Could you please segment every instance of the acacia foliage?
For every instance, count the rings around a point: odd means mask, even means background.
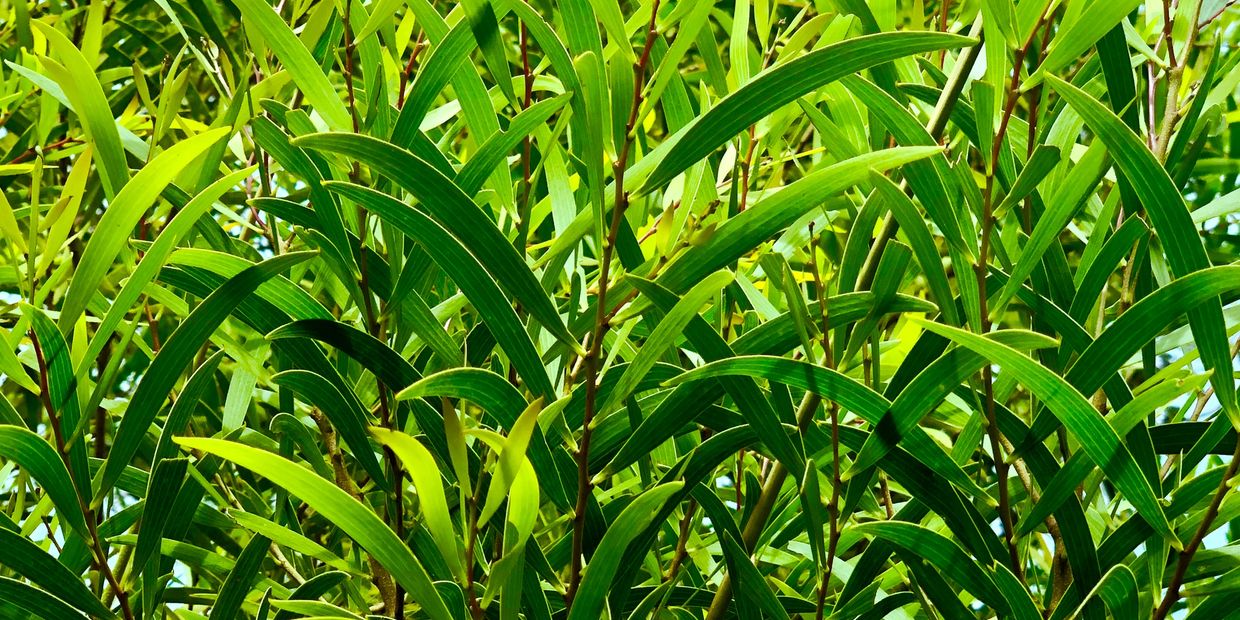
[[[1237,9],[1227,0],[727,1],[325,0],[0,1],[0,302],[0,617],[189,618],[918,618],[1229,618],[1239,591],[1235,356],[1240,319]]]

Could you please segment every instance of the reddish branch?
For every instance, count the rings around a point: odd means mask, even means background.
[[[642,95],[646,69],[657,33],[656,22],[660,1],[655,0],[652,7],[644,49],[635,67],[634,89],[629,116],[625,128],[624,139],[613,167],[615,194],[611,223],[603,246],[600,260],[595,324],[584,362],[586,373],[586,392],[582,436],[577,452],[578,490],[574,516],[570,576],[565,604],[571,606],[581,579],[585,518],[592,486],[589,470],[589,453],[593,420],[596,412],[598,385],[598,367],[603,341],[610,324],[607,309],[607,295],[609,286],[610,270],[616,238],[628,203],[628,195],[623,184],[632,138],[643,99]]]

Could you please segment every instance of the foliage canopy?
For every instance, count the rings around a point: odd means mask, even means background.
[[[1240,11],[1231,0],[729,0],[224,0],[0,0],[0,596],[0,618],[708,618],[1234,618],[1240,582],[1236,361],[1240,327]]]

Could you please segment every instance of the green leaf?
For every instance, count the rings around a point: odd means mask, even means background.
[[[1092,588],[1078,608],[1078,613],[1095,597],[1100,598],[1105,602],[1113,617],[1135,618],[1140,616],[1139,603],[1139,588],[1136,577],[1128,566],[1122,564],[1114,567]]]
[[[91,63],[64,34],[42,21],[31,21],[32,25],[45,37],[51,49],[57,53],[63,66],[57,65],[48,59],[42,61],[45,68],[61,86],[81,118],[84,130],[98,152],[97,163],[105,193],[109,199],[116,199],[129,179],[129,171],[119,132],[102,86]],[[189,155],[186,160],[192,160],[195,156]]]
[[[357,573],[356,569],[332,552],[319,544],[294,531],[255,514],[239,510],[228,510],[228,516],[237,522],[237,524],[257,534],[269,539],[276,544],[320,561],[326,565],[348,573]]]
[[[836,371],[804,361],[768,356],[739,356],[705,365],[687,372],[668,382],[672,385],[721,376],[738,375],[764,378],[816,393],[876,425],[883,423],[885,414],[893,406],[887,399],[851,378]],[[922,431],[913,428],[905,438],[905,447],[919,460],[954,484],[980,498],[990,497]],[[850,475],[858,471],[855,464],[846,474]]]
[[[377,172],[391,179],[418,199],[417,208],[423,209],[465,246],[471,250],[488,272],[534,316],[553,336],[576,349],[580,347],[567,331],[553,302],[546,294],[525,262],[494,224],[460,187],[411,153],[383,141],[354,134],[315,134],[294,140],[297,145],[332,152],[361,161]]]
[[[80,618],[84,619],[88,617],[63,600],[18,580],[7,577],[0,576],[0,601],[4,601],[7,606],[15,607],[26,613],[28,617],[36,617],[48,620],[64,620]]]
[[[425,377],[396,394],[397,401],[434,396],[444,396],[467,400],[492,413],[506,428],[510,428],[518,419],[526,406],[525,397],[506,379],[493,372],[480,368],[456,368],[439,372]]]
[[[1041,497],[1023,517],[1017,527],[1018,533],[1027,534],[1054,512],[1081,487],[1089,473],[1094,470],[1094,463],[1079,452],[1072,455],[1048,484],[1044,485]],[[1107,421],[1119,436],[1125,436],[1157,408],[1180,396],[1200,389],[1206,380],[1205,376],[1195,376],[1184,380],[1166,381],[1146,390],[1108,417]]]
[[[528,406],[514,425],[508,436],[498,457],[497,468],[493,473],[487,492],[487,497],[479,518],[480,523],[487,523],[502,504],[518,475],[519,470],[523,464],[527,463],[526,452],[537,423],[539,414],[542,410],[542,400],[538,399]]]
[[[414,438],[403,433],[372,426],[369,431],[377,441],[392,450],[401,461],[412,481],[419,500],[424,520],[440,552],[454,574],[458,577],[464,575],[461,560],[463,552],[452,524],[437,462],[426,448]]]
[[[204,214],[210,210],[216,200],[255,171],[257,167],[249,167],[227,175],[204,189],[182,208],[177,213],[164,227],[146,251],[115,297],[96,329],[77,373],[79,377],[85,376],[86,364],[96,359],[118,326],[140,297],[144,289],[155,277],[175,248]]]
[[[754,249],[759,244],[792,224],[834,195],[868,179],[872,170],[886,170],[930,156],[941,151],[941,147],[899,147],[861,155],[809,174],[750,207],[717,228],[709,240],[682,253],[666,267],[656,281],[673,292],[684,290],[710,273],[727,265]]]
[[[852,530],[857,534],[873,536],[889,542],[927,561],[937,570],[1003,615],[1010,612],[1005,600],[992,578],[954,542],[940,534],[919,525],[898,521],[879,521],[853,525]]]
[[[713,273],[696,283],[666,315],[653,330],[638,353],[627,367],[619,382],[598,410],[597,415],[605,415],[616,408],[633,393],[639,383],[667,349],[673,346],[691,319],[697,315],[702,306],[717,295],[719,291],[733,282],[735,276],[730,271],[722,270]]]
[[[732,577],[737,597],[747,599],[754,610],[760,610],[762,618],[786,619],[790,617],[772,592],[764,577],[749,559],[748,555],[728,533],[724,532],[722,536],[722,545],[729,572]]]
[[[77,576],[41,547],[18,532],[0,527],[0,544],[6,550],[0,563],[64,602],[93,617],[111,619],[115,617],[85,585]]]
[[[290,369],[270,377],[273,384],[290,390],[305,399],[307,403],[323,412],[351,450],[352,454],[378,485],[386,490],[390,489],[389,478],[380,465],[370,444],[366,430],[369,425],[369,414],[358,406],[356,399],[346,399],[333,384],[321,375],[308,370]]]
[[[262,283],[295,265],[316,255],[312,252],[299,252],[280,255],[248,268],[232,278],[209,296],[185,319],[167,340],[134,390],[126,414],[122,419],[103,467],[93,480],[94,494],[92,505],[97,505],[116,483],[127,465],[131,462],[174,384],[203,344],[236,307]]]
[[[15,463],[37,481],[55,506],[60,520],[86,540],[91,540],[80,500],[69,472],[57,452],[48,442],[26,428],[0,424],[0,455]]]
[[[172,506],[179,493],[188,467],[188,460],[183,458],[162,459],[153,469],[150,477],[145,498],[147,505],[155,507]],[[138,533],[138,537],[132,558],[133,570],[127,577],[130,584],[134,583],[137,577],[148,568],[148,562],[159,547],[170,515],[168,510],[144,510]],[[155,571],[159,568],[156,564]]]
[[[1201,238],[1175,185],[1153,154],[1123,121],[1097,101],[1076,87],[1052,76],[1047,80],[1107,146],[1109,152],[1141,200],[1152,225],[1165,249],[1167,262],[1176,278],[1181,278],[1210,266]],[[1212,382],[1220,402],[1235,426],[1240,427],[1240,407],[1237,403],[1235,382],[1231,378],[1232,365],[1220,301],[1208,300],[1196,306],[1188,306],[1189,321],[1205,367],[1215,372]]]
[[[1060,158],[1059,149],[1053,146],[1041,145],[1036,148],[1009,191],[994,213],[1001,214],[1013,207],[1027,196],[1035,191],[1041,181],[1059,164]]]
[[[246,597],[250,591],[266,556],[271,540],[261,535],[253,535],[246,545],[220,589],[214,604],[211,609],[211,617],[226,620],[231,620],[237,616]]]
[[[454,280],[482,317],[531,390],[538,395],[551,395],[553,390],[538,354],[510,304],[475,256],[465,245],[428,216],[380,192],[349,183],[333,183],[328,184],[329,189],[361,204],[423,245],[436,261]],[[512,245],[504,241],[502,246],[512,250]],[[549,304],[548,297],[539,293],[542,300]]]
[[[1048,77],[1053,78],[1053,73],[1076,61],[1108,32],[1142,4],[1141,0],[1116,0],[1112,2],[1091,3],[1088,11],[1078,14],[1074,21],[1056,33],[1037,71],[1021,84],[1021,91],[1029,90]]]
[[[608,527],[591,560],[585,568],[568,616],[569,620],[600,618],[603,614],[604,600],[612,585],[612,581],[626,550],[635,537],[649,526],[668,500],[683,487],[683,482],[670,482],[651,488],[632,501]]]
[[[120,190],[105,211],[78,262],[78,268],[69,285],[59,319],[61,331],[68,334],[100,285],[131,232],[167,185],[191,162],[198,158],[214,143],[231,133],[231,129],[217,129],[205,132],[182,141],[157,156]]]
[[[975,40],[955,35],[927,32],[901,32],[867,35],[820,48],[801,57],[770,69],[758,75],[717,103],[706,113],[668,139],[664,144],[672,144],[659,160],[657,165],[636,191],[642,195],[662,186],[749,126],[789,103],[831,82],[873,66],[915,54],[976,44]]]
[[[1088,401],[1066,381],[1040,364],[1011,348],[984,337],[958,329],[922,321],[924,327],[980,354],[1009,372],[1015,373],[1021,383],[1054,413],[1081,444],[1087,455],[1108,474],[1114,483],[1143,517],[1162,535],[1179,545],[1159,502],[1128,448],[1121,442],[1120,438]]]
[[[219,439],[191,438],[177,438],[177,443],[186,448],[216,455],[254,472],[294,494],[339,527],[392,573],[393,578],[407,590],[429,616],[438,620],[451,620],[451,616],[425,570],[409,550],[375,514],[331,483],[292,462],[257,448]]]
[[[279,14],[265,0],[236,0],[235,4],[241,13],[247,28],[253,28],[262,38],[285,66],[289,75],[328,126],[334,130],[345,130],[351,127],[351,118],[341,99],[306,46],[297,37]]]

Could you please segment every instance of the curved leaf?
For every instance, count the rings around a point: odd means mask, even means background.
[[[387,569],[391,571],[393,578],[407,589],[428,615],[437,620],[451,620],[451,616],[425,570],[409,550],[375,514],[330,482],[283,458],[256,448],[225,440],[200,438],[177,438],[177,443],[186,448],[216,455],[254,472],[293,493],[342,529]]]

